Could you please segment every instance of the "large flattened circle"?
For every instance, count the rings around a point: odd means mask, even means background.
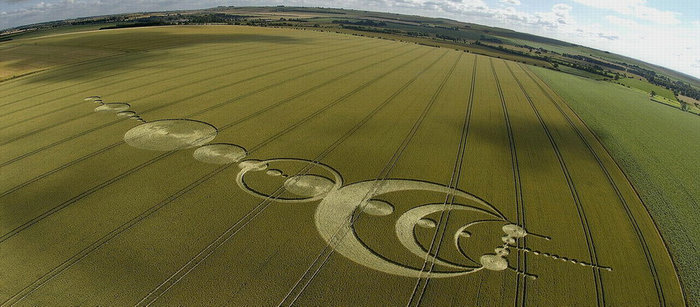
[[[124,135],[125,142],[131,146],[142,149],[161,151],[166,151],[177,150],[195,147],[203,145],[213,140],[217,134],[217,129],[213,126],[207,123],[199,121],[184,119],[169,119],[149,122],[142,124],[131,129]]]

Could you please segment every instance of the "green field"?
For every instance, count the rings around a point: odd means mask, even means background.
[[[534,70],[565,99],[601,139],[604,144],[618,160],[636,187],[655,219],[674,256],[690,299],[695,302],[700,301],[700,271],[696,264],[697,256],[695,252],[700,243],[696,235],[700,230],[700,223],[696,217],[696,209],[700,199],[700,183],[697,179],[700,169],[700,160],[697,155],[700,150],[700,121],[696,115],[679,112],[665,106],[648,102],[648,97],[644,94],[605,83],[577,78],[541,69]],[[570,84],[581,84],[575,87]]]
[[[655,91],[656,95],[666,98],[673,101],[677,101],[672,91],[663,87],[649,83],[649,82],[633,78],[624,78],[616,81],[629,87],[641,90],[647,93],[652,93],[650,92]]]
[[[240,26],[177,26],[100,31],[57,36],[32,41],[38,49],[78,47],[93,49],[98,56],[82,63],[50,66],[46,70],[0,83],[0,174],[0,305],[334,305],[343,306],[368,305],[598,305],[684,305],[685,299],[671,257],[641,199],[606,149],[570,107],[548,86],[530,66],[450,49],[324,32]],[[116,50],[124,53],[107,57],[99,53]],[[24,45],[21,39],[2,44]]]

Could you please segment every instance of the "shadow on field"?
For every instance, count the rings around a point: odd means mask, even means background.
[[[185,52],[188,56],[176,56],[172,61],[156,67],[180,67],[188,63],[179,63],[216,55],[224,55],[230,46],[231,53],[243,48],[248,48],[257,43],[263,43],[270,48],[275,48],[279,45],[291,45],[308,43],[312,39],[301,39],[293,36],[238,33],[186,33],[146,31],[104,30],[98,32],[49,38],[0,51],[0,57],[6,60],[5,67],[10,70],[29,72],[26,68],[30,67],[37,71],[49,68],[46,72],[26,78],[26,83],[35,83],[56,82],[76,80],[87,81],[91,79],[137,68],[152,66],[154,61],[162,61],[169,56],[168,51],[177,48],[191,48]],[[71,67],[60,68],[64,65],[78,64]]]

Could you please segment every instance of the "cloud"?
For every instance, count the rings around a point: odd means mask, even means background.
[[[599,32],[598,34],[597,32],[598,37],[601,38],[613,41],[616,40],[618,40],[620,37],[616,35],[607,34]]]
[[[617,26],[628,27],[635,27],[639,25],[638,23],[632,20],[609,15],[610,16],[605,16],[605,20],[606,20],[610,23]]]
[[[632,16],[639,19],[660,24],[680,24],[678,17],[680,13],[669,11],[664,11],[648,6],[646,0],[573,0],[574,2],[591,7],[613,11],[623,15]]]
[[[520,0],[500,0],[501,3],[509,4],[514,5],[519,5],[521,4]]]

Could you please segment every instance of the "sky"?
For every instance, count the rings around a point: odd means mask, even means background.
[[[46,21],[120,13],[183,9],[207,8],[221,5],[232,6],[252,6],[275,5],[334,7],[449,18],[461,21],[505,28],[558,39],[620,54],[676,70],[700,78],[700,1],[696,0],[341,0],[294,0],[288,1],[268,0],[45,0],[0,0],[0,29]]]

